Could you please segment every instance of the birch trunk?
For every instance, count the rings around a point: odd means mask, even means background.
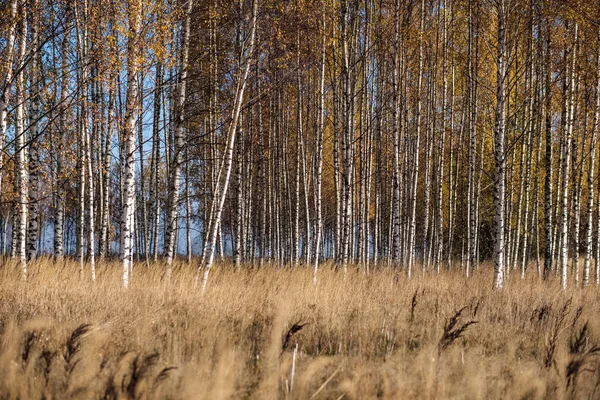
[[[313,285],[317,286],[317,276],[319,268],[321,249],[321,243],[323,232],[322,207],[322,183],[323,151],[324,123],[325,115],[325,95],[324,91],[325,83],[325,60],[326,54],[325,39],[325,11],[323,10],[321,25],[322,32],[321,39],[321,56],[320,65],[319,88],[319,102],[318,129],[316,143],[317,152],[316,157],[316,168],[315,191],[317,221],[317,225],[315,230],[316,234],[316,238],[314,250],[315,252],[315,260],[313,276]]]
[[[87,138],[87,83],[88,63],[86,57],[87,33],[86,12],[87,14],[87,0],[82,5],[74,8],[76,31],[77,58],[82,67],[78,76],[78,99],[79,107],[77,113],[77,139],[78,141],[77,146],[78,154],[77,163],[78,185],[78,217],[77,254],[79,261],[80,275],[80,279],[83,279],[85,258],[85,216],[86,210],[85,197],[86,193],[85,188],[87,171],[85,146]]]
[[[179,212],[179,203],[181,179],[181,168],[185,141],[184,136],[184,111],[186,96],[190,34],[191,14],[194,2],[193,0],[188,0],[186,7],[186,15],[182,29],[180,42],[181,50],[180,70],[175,101],[174,126],[174,139],[175,145],[169,185],[169,195],[167,211],[167,226],[165,230],[165,243],[166,271],[167,277],[170,277],[172,272],[172,261],[176,250],[175,245],[177,233],[177,223]]]
[[[6,40],[6,52],[4,56],[4,60],[0,63],[0,72],[4,73],[0,88],[0,193],[2,193],[2,188],[3,170],[4,144],[7,127],[7,120],[10,97],[10,89],[12,85],[13,71],[13,63],[14,47],[17,25],[17,0],[11,0],[9,17],[10,25],[8,28],[8,34]]]
[[[41,50],[39,50],[40,42],[39,38],[41,25],[40,20],[41,9],[39,0],[35,0],[31,4],[32,23],[31,28],[31,46],[33,50],[31,56],[29,76],[30,85],[29,93],[31,99],[29,113],[29,129],[30,134],[29,147],[29,190],[30,194],[29,205],[29,214],[27,238],[27,257],[29,261],[33,260],[37,257],[38,247],[39,217],[39,206],[38,199],[40,195],[39,173],[40,169],[39,161],[40,156],[39,151],[40,144],[39,143],[41,132],[39,131],[40,105],[41,100],[40,95],[41,86],[40,86],[42,62]]]
[[[348,2],[342,3],[341,24],[342,62],[341,68],[343,92],[342,107],[343,126],[342,135],[342,196],[341,219],[341,263],[345,274],[351,256],[352,214],[352,170],[353,166],[352,157],[352,151],[354,140],[353,117],[352,113],[353,109],[352,105],[353,101],[353,84],[350,74],[350,57],[351,46],[348,29],[350,13]]]
[[[578,138],[574,137],[573,142],[572,171],[573,186],[572,191],[572,205],[573,211],[572,219],[573,231],[572,235],[573,241],[573,257],[572,268],[576,287],[579,286],[580,265],[579,258],[580,235],[581,213],[581,194],[583,183],[583,164],[585,160],[586,149],[585,144],[587,133],[587,129],[588,111],[586,102],[583,121],[583,132],[581,140],[581,151],[579,148]],[[576,94],[579,90],[579,77],[578,75],[576,87]],[[577,113],[577,109],[573,112]]]
[[[59,128],[57,150],[57,163],[56,167],[57,183],[55,203],[54,232],[54,255],[57,260],[62,260],[64,256],[64,224],[65,206],[66,186],[67,184],[64,169],[64,156],[65,140],[68,136],[67,119],[67,109],[66,104],[69,81],[69,66],[68,61],[70,24],[64,31],[61,49],[61,77],[59,117]],[[69,24],[70,10],[67,6],[65,9],[65,18]]]
[[[476,214],[476,203],[475,170],[477,163],[476,159],[477,139],[477,72],[476,59],[474,23],[474,18],[471,1],[469,1],[469,41],[468,45],[469,49],[468,71],[469,89],[469,115],[468,119],[469,123],[469,165],[468,188],[468,205],[467,230],[468,234],[466,256],[466,276],[469,277],[470,271],[475,265],[477,219]]]
[[[446,134],[448,122],[449,107],[448,96],[448,33],[447,12],[446,3],[444,3],[443,22],[443,37],[442,41],[443,51],[442,74],[443,83],[442,90],[442,118],[441,137],[439,142],[438,155],[438,168],[436,176],[437,186],[437,212],[436,217],[437,223],[436,244],[436,248],[434,264],[437,272],[439,273],[441,260],[442,256],[444,235],[443,230],[443,211],[444,207],[443,204],[444,198],[443,191],[445,167],[444,168],[445,156],[445,150]]]
[[[94,198],[95,194],[94,189],[94,173],[92,159],[93,155],[91,133],[86,129],[85,142],[86,159],[87,165],[84,167],[88,173],[87,179],[88,197],[88,258],[90,265],[91,278],[94,282],[96,278],[95,251],[95,215]]]
[[[15,145],[16,175],[18,178],[18,203],[16,217],[13,227],[17,226],[17,245],[16,254],[19,260],[23,279],[27,279],[27,267],[26,240],[28,209],[29,194],[25,133],[24,128],[25,119],[24,114],[25,92],[24,81],[24,74],[25,58],[27,42],[27,11],[25,3],[21,4],[20,34],[16,81],[15,100],[16,105],[15,118]]]
[[[148,247],[149,243],[148,236],[148,217],[146,195],[147,188],[145,174],[143,124],[144,115],[143,111],[144,107],[144,73],[139,73],[139,98],[138,127],[138,144],[140,174],[139,178],[140,188],[139,201],[141,208],[137,215],[141,219],[138,231],[139,245],[138,254],[143,255],[147,267],[149,267],[149,260],[148,255],[149,251]]]
[[[110,204],[111,182],[111,164],[112,160],[111,149],[111,144],[113,135],[114,119],[114,93],[113,84],[110,83],[108,104],[107,131],[103,151],[103,155],[102,177],[104,189],[101,199],[102,203],[102,217],[100,223],[99,253],[100,259],[104,259],[109,254],[110,240]]]
[[[299,33],[297,39],[297,87],[298,91],[297,96],[297,114],[296,145],[295,176],[294,199],[295,203],[294,210],[293,243],[294,248],[293,257],[293,265],[297,266],[299,261],[300,253],[300,190],[301,170],[300,166],[301,160],[301,137],[302,133],[301,110],[300,71],[300,63],[299,59],[300,57],[299,48],[300,44]]]
[[[523,236],[523,243],[521,261],[521,279],[524,279],[525,273],[528,263],[529,226],[529,218],[531,187],[531,175],[533,156],[533,141],[536,134],[536,123],[535,116],[538,115],[534,111],[537,89],[537,81],[534,82],[535,75],[534,66],[534,58],[533,43],[535,38],[534,33],[534,24],[533,9],[531,9],[530,29],[529,38],[529,51],[530,57],[529,61],[530,65],[529,70],[529,88],[528,117],[527,148],[528,157],[526,161],[525,182],[525,200]],[[515,260],[519,261],[519,256],[517,252]],[[534,207],[538,207],[537,202]]]
[[[125,289],[129,288],[132,267],[133,237],[133,218],[135,206],[135,162],[136,140],[136,123],[135,119],[138,102],[138,81],[137,76],[139,69],[139,35],[141,24],[142,0],[130,0],[128,17],[129,21],[129,36],[127,46],[127,85],[124,130],[124,159],[122,164],[123,186],[123,200],[121,212],[121,240],[120,257],[122,264],[122,284]]]
[[[216,244],[217,232],[217,227],[220,225],[223,208],[229,185],[233,159],[233,154],[237,130],[237,126],[243,101],[243,97],[252,60],[254,49],[256,31],[258,7],[258,0],[253,0],[252,5],[251,30],[248,48],[242,51],[242,56],[244,60],[243,68],[239,73],[235,83],[236,87],[234,106],[232,114],[232,119],[228,131],[226,147],[223,161],[220,168],[217,180],[217,184],[213,199],[213,208],[211,211],[211,219],[210,230],[205,241],[205,247],[204,252],[206,256],[202,281],[202,293],[205,292],[209,275],[214,259],[214,253]]]
[[[159,225],[160,210],[159,181],[160,145],[160,121],[162,88],[162,63],[158,61],[155,68],[155,86],[153,110],[152,156],[151,163],[150,201],[152,205],[152,258],[155,262],[158,257],[158,247]]]
[[[400,18],[400,0],[395,0],[395,7],[394,21],[395,26],[394,55],[393,88],[393,182],[392,205],[392,228],[391,232],[392,238],[392,261],[394,264],[398,263],[400,256],[400,159],[400,131],[401,127],[400,102],[400,68],[399,64]]]
[[[496,117],[494,133],[494,157],[495,161],[494,182],[494,207],[495,211],[494,220],[495,235],[494,236],[494,256],[495,260],[494,277],[494,287],[498,289],[502,288],[504,284],[505,260],[505,218],[505,169],[506,165],[505,152],[505,140],[506,120],[505,107],[507,92],[507,77],[506,20],[508,8],[507,0],[499,0],[497,4],[498,26],[497,37],[498,41],[497,60],[496,97]]]
[[[553,244],[554,240],[553,231],[553,220],[552,216],[553,210],[552,204],[553,178],[552,124],[551,101],[551,83],[550,60],[550,47],[551,41],[549,20],[545,19],[545,34],[546,38],[544,59],[545,69],[544,73],[545,83],[544,93],[545,101],[544,107],[545,121],[545,167],[544,190],[544,227],[545,235],[544,260],[544,268],[543,275],[544,281],[548,279],[552,270],[553,260]]]
[[[565,134],[565,140],[563,152],[561,184],[562,190],[561,203],[560,242],[560,254],[561,286],[564,292],[567,286],[568,260],[568,210],[569,179],[570,161],[571,161],[570,152],[572,144],[572,140],[574,109],[575,81],[576,77],[575,67],[577,51],[578,29],[578,23],[575,26],[575,34],[571,67],[569,81],[570,79],[569,102],[567,116],[567,131]]]
[[[594,188],[596,161],[596,142],[598,134],[598,127],[600,116],[600,27],[598,30],[598,43],[596,63],[596,86],[595,91],[596,101],[595,105],[590,145],[590,150],[588,162],[588,175],[587,184],[588,188],[587,207],[587,225],[585,237],[585,250],[586,248],[583,270],[582,286],[585,287],[589,284],[590,272],[590,267],[593,249],[593,228],[594,222],[593,218],[594,210]],[[595,269],[598,269],[597,264]]]
[[[185,174],[185,188],[186,210],[186,249],[187,263],[191,265],[192,259],[192,250],[191,227],[191,223],[192,219],[191,214],[192,210],[191,203],[191,196],[189,180],[190,180],[189,163],[189,158],[188,151],[186,151]]]
[[[423,76],[423,37],[425,14],[425,1],[421,0],[421,12],[419,32],[419,46],[417,88],[417,94],[416,127],[414,151],[414,165],[411,179],[410,188],[409,204],[410,210],[409,234],[408,261],[407,271],[409,280],[411,277],[415,255],[417,250],[416,245],[416,215],[417,195],[419,171],[419,161],[422,107],[421,91]]]

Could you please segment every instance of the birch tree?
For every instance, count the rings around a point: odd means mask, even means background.
[[[324,131],[325,115],[325,81],[326,43],[325,32],[326,28],[325,19],[325,7],[323,4],[323,11],[321,17],[321,54],[319,80],[319,104],[318,131],[316,139],[316,159],[315,163],[316,167],[315,182],[316,218],[316,225],[315,229],[316,235],[314,251],[314,255],[315,259],[314,263],[313,284],[315,287],[317,284],[317,276],[319,267],[322,236],[323,234],[322,203],[321,199],[322,191],[323,146]]]
[[[590,272],[590,267],[593,249],[593,231],[594,221],[593,217],[594,211],[594,191],[596,160],[596,144],[598,133],[598,128],[600,116],[600,26],[598,30],[598,35],[595,78],[596,78],[595,100],[594,113],[590,143],[590,149],[588,161],[588,168],[587,187],[588,191],[587,198],[587,224],[585,238],[585,256],[583,269],[582,286],[585,287],[589,284]]]
[[[185,11],[185,18],[182,29],[180,43],[180,68],[176,94],[175,98],[174,131],[174,139],[175,143],[172,167],[171,171],[167,212],[167,226],[165,232],[165,254],[167,266],[167,276],[170,276],[172,271],[172,263],[175,250],[175,244],[177,232],[176,230],[180,204],[179,201],[180,196],[181,172],[185,141],[184,136],[184,111],[186,95],[188,60],[190,35],[191,13],[193,9],[194,0],[187,0]]]
[[[13,76],[14,49],[17,26],[17,0],[11,0],[9,16],[10,25],[7,27],[8,33],[6,40],[6,48],[3,57],[3,61],[0,65],[1,80],[0,93],[0,194],[2,191],[3,175],[4,147],[7,124],[8,111],[12,84]]]
[[[228,130],[224,157],[220,165],[211,207],[209,229],[205,241],[203,266],[204,270],[202,281],[202,293],[205,292],[209,275],[214,259],[214,254],[216,243],[218,225],[220,224],[223,208],[229,185],[233,160],[233,154],[237,131],[237,126],[244,97],[244,93],[246,86],[253,55],[255,42],[257,22],[258,6],[258,0],[252,0],[252,8],[250,20],[250,30],[248,46],[241,49],[242,61],[235,80],[235,94],[231,120]]]
[[[135,167],[136,133],[136,120],[138,101],[138,81],[137,77],[139,69],[139,35],[142,17],[142,0],[128,0],[128,17],[127,66],[127,83],[125,117],[123,137],[124,145],[124,159],[122,163],[122,173],[124,177],[123,194],[123,202],[121,212],[121,242],[120,257],[122,264],[122,284],[125,289],[129,287],[132,266],[133,236],[133,219],[135,203],[135,183],[134,179]]]
[[[560,252],[561,286],[564,291],[567,287],[568,259],[568,216],[569,174],[571,158],[570,155],[573,130],[575,84],[576,74],[575,70],[577,51],[578,25],[575,23],[574,44],[572,51],[572,61],[570,67],[568,90],[568,105],[566,119],[566,124],[563,124],[567,131],[562,134],[565,136],[562,157],[561,192],[560,237],[561,241]]]
[[[18,248],[15,247],[21,268],[23,279],[27,278],[27,266],[26,239],[29,195],[26,147],[25,124],[25,98],[24,73],[26,62],[26,52],[28,32],[27,13],[27,8],[25,3],[20,4],[19,23],[19,40],[15,89],[15,101],[16,105],[15,116],[15,163],[18,186],[18,204],[15,223],[16,223],[17,241]]]
[[[506,160],[505,156],[506,104],[507,80],[508,76],[507,69],[507,50],[506,27],[509,5],[509,0],[496,0],[497,20],[497,54],[496,61],[497,65],[496,86],[496,104],[494,138],[494,158],[495,162],[494,179],[494,262],[494,288],[501,289],[504,285],[505,259],[505,176]]]

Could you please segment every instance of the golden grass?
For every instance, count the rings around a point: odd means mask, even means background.
[[[585,290],[573,288],[563,294],[556,282],[542,284],[533,270],[524,282],[514,273],[503,291],[493,291],[490,267],[486,265],[468,281],[459,272],[427,273],[410,281],[388,269],[374,270],[368,276],[352,268],[346,276],[327,265],[320,271],[318,287],[313,288],[311,268],[279,269],[272,267],[235,271],[229,266],[216,266],[204,297],[194,285],[194,269],[183,264],[177,265],[170,284],[162,280],[162,265],[135,265],[130,290],[121,289],[119,263],[100,264],[97,281],[80,280],[77,263],[41,260],[30,266],[29,281],[23,283],[16,265],[5,260],[0,270],[0,399],[126,398],[221,399],[233,398],[348,399],[382,398],[387,399],[435,398],[487,399],[600,398],[600,359],[596,345],[600,343],[600,292],[595,286]],[[297,347],[294,382],[291,388],[292,358]]]

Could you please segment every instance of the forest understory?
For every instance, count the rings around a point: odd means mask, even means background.
[[[599,398],[600,394],[600,293],[594,287],[561,289],[558,275],[542,284],[533,263],[522,281],[519,272],[511,273],[503,290],[492,289],[493,266],[484,264],[468,278],[457,268],[436,273],[417,267],[410,281],[403,270],[372,268],[367,276],[363,269],[350,267],[346,273],[330,264],[322,265],[315,288],[312,268],[243,267],[236,271],[231,264],[216,264],[204,294],[197,288],[195,268],[176,260],[170,281],[164,277],[164,264],[135,264],[130,289],[122,289],[120,263],[98,263],[95,283],[88,279],[88,268],[81,279],[78,262],[43,259],[32,263],[26,283],[17,264],[5,259],[0,270],[0,399],[147,399],[230,398],[333,399],[398,398],[535,399]]]

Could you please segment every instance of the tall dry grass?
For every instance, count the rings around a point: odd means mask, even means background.
[[[389,269],[373,270],[368,276],[352,268],[346,276],[327,265],[320,271],[318,287],[313,287],[311,269],[246,268],[235,272],[229,265],[216,266],[204,297],[194,285],[194,269],[178,264],[170,284],[162,280],[162,265],[135,265],[130,290],[120,289],[120,265],[111,262],[99,266],[97,281],[80,280],[77,263],[42,260],[31,265],[28,282],[22,282],[17,266],[5,260],[0,269],[0,398],[15,399],[163,399],[287,398],[291,399],[438,398],[493,399],[600,398],[600,291],[594,287],[584,290],[574,288],[563,294],[556,282],[540,283],[534,271],[522,282],[515,273],[503,291],[493,291],[490,267],[485,266],[468,281],[459,272],[427,273],[410,281]]]

